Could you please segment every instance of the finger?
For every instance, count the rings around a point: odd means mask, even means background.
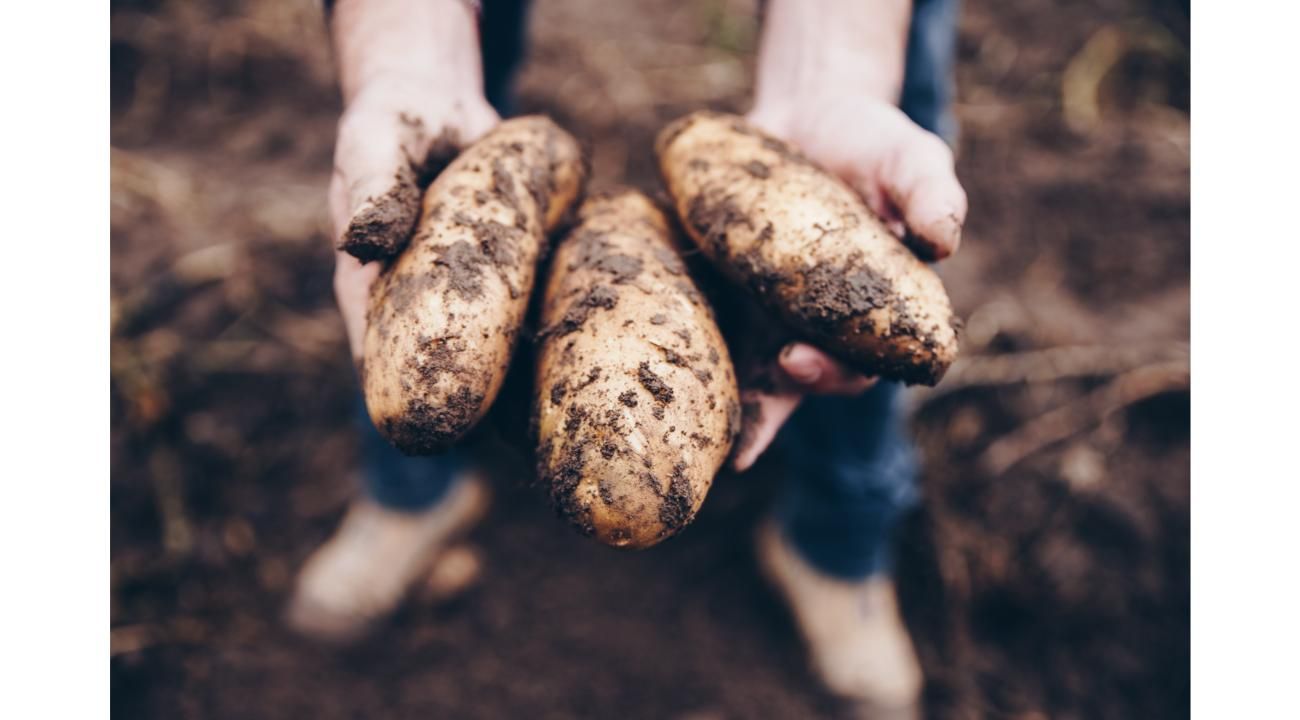
[[[880,181],[893,204],[900,210],[908,230],[906,240],[923,259],[936,260],[950,256],[958,249],[967,212],[967,196],[956,176],[953,154],[948,146],[936,136],[916,127],[912,139],[901,144],[885,167]]]
[[[778,364],[791,381],[797,385],[802,392],[811,394],[858,395],[875,384],[876,379],[861,375],[813,346],[803,343],[792,343],[784,348],[778,357]]]
[[[755,391],[744,391],[742,395],[742,404],[745,409],[744,425],[733,456],[732,466],[738,472],[743,472],[751,467],[770,445],[785,422],[797,408],[803,396],[797,393],[768,394]]]
[[[343,318],[350,349],[354,360],[359,360],[362,356],[370,288],[380,272],[380,263],[362,264],[357,258],[344,252],[337,252],[334,279],[335,295]]]
[[[341,251],[336,253],[334,280],[335,296],[343,318],[350,349],[354,360],[360,359],[362,354],[370,287],[380,271],[380,262],[363,265],[356,257]],[[329,192],[329,201],[331,216],[336,233],[341,233],[349,221],[349,203],[346,183],[341,173],[336,171],[332,177]]]
[[[392,124],[369,122],[363,118],[345,117],[340,126],[335,156],[335,175],[341,178],[345,219],[337,229],[338,248],[365,262],[394,256],[404,247],[418,218],[421,193],[416,174],[404,149],[400,130],[396,117]]]
[[[328,202],[334,238],[337,244],[346,229],[351,213],[351,207],[349,203],[347,183],[342,171],[336,167],[332,175],[328,193]]]

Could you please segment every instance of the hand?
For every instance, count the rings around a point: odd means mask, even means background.
[[[418,218],[424,187],[451,153],[483,135],[500,121],[483,96],[477,21],[467,3],[414,0],[338,0],[330,22],[345,108],[339,127],[328,199],[336,246],[365,239],[361,253],[367,261],[396,255],[406,244]],[[369,288],[381,270],[381,262],[362,262],[349,253],[337,253],[334,286],[354,359],[362,356]]]
[[[909,244],[925,259],[937,260],[950,256],[959,246],[967,208],[966,194],[955,177],[953,153],[941,139],[917,126],[889,101],[838,92],[823,98],[756,107],[748,118],[757,126],[800,147],[806,155],[842,179],[859,192],[871,209],[881,216],[900,237],[909,236]],[[733,465],[738,472],[748,469],[764,451],[807,394],[856,395],[870,387],[876,379],[861,376],[811,345],[795,343],[786,346],[763,375],[768,379],[760,387],[742,389],[742,400],[751,413],[742,442],[734,454]]]
[[[374,240],[399,252],[406,244],[418,218],[422,191],[448,149],[453,151],[477,139],[498,123],[500,118],[482,96],[458,99],[436,94],[420,94],[401,83],[385,83],[360,91],[340,121],[329,200],[332,223],[338,243],[359,229],[384,236]],[[363,263],[348,252],[337,251],[334,286],[354,359],[361,357],[369,289],[381,270],[382,262]]]

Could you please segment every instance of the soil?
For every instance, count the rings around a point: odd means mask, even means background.
[[[387,258],[396,254],[404,244],[414,228],[419,215],[421,193],[414,171],[409,168],[400,168],[393,179],[393,186],[381,196],[368,198],[364,206],[351,221],[344,235],[339,249],[348,252],[364,263]]]
[[[572,302],[561,317],[554,325],[542,330],[542,334],[563,337],[581,329],[593,312],[600,309],[609,310],[615,307],[619,298],[619,292],[610,286],[598,285],[591,288],[588,292]]]
[[[660,377],[651,370],[648,363],[642,362],[638,368],[638,379],[640,383],[655,400],[664,404],[672,403],[674,397],[674,392]]]
[[[285,631],[280,616],[298,566],[334,529],[355,487],[358,388],[331,288],[333,249],[325,200],[339,106],[318,2],[122,0],[112,7],[112,704],[127,718],[583,717],[750,718],[847,717],[810,673],[789,616],[755,571],[751,535],[787,468],[773,455],[747,476],[719,476],[694,523],[648,552],[620,553],[583,537],[556,519],[531,471],[501,455],[492,514],[469,537],[482,572],[454,597],[418,598],[360,645],[344,650],[314,645]],[[927,714],[935,718],[1162,718],[1188,715],[1189,390],[1179,386],[1102,415],[1082,415],[1067,438],[1032,451],[996,474],[984,456],[990,445],[1054,409],[1071,407],[1112,380],[1113,368],[1075,374],[1033,364],[1034,350],[1167,360],[1187,351],[1189,254],[1187,4],[1173,0],[967,0],[958,48],[959,169],[972,206],[960,254],[939,266],[965,328],[962,360],[936,390],[914,394],[914,428],[924,459],[923,502],[898,531],[896,564],[901,604],[925,671]],[[670,121],[698,108],[741,113],[751,98],[756,7],[740,0],[706,2],[545,0],[537,3],[517,111],[548,113],[589,147],[595,190],[623,183],[657,192],[654,137]],[[502,435],[525,434],[530,400],[513,372],[491,414]],[[1129,38],[1115,64],[1094,68],[1083,48],[1105,28]]]

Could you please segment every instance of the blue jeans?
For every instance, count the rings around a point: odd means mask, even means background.
[[[792,469],[778,495],[775,513],[788,539],[811,564],[828,574],[847,579],[858,579],[888,570],[890,536],[899,516],[919,500],[917,459],[906,428],[901,384],[882,382],[858,397],[809,397],[780,432],[775,445]],[[900,107],[918,125],[952,142],[957,128],[950,112],[952,71],[957,18],[957,0],[916,0],[909,36],[905,78]],[[443,497],[458,471],[470,463],[472,447],[457,447],[442,455],[428,458],[405,458],[382,439],[363,413],[365,474],[368,494],[389,507],[413,510],[429,507]],[[503,98],[507,94],[489,87],[489,98]],[[490,77],[510,78],[508,72],[484,72]]]

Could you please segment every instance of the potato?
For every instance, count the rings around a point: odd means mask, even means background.
[[[582,191],[586,170],[578,142],[546,117],[526,117],[505,121],[459,155],[435,180],[425,194],[418,228],[407,249],[387,268],[372,287],[361,374],[369,415],[381,434],[406,454],[430,454],[460,439],[487,411],[503,383],[534,282],[537,263],[548,233],[555,228]]]
[[[700,111],[671,123],[655,142],[662,176],[688,234],[723,273],[748,287],[764,305],[784,319],[792,329],[864,374],[928,385],[936,384],[956,357],[958,323],[939,277],[900,242],[848,186],[804,157],[797,149],[756,129],[738,116]]]
[[[738,391],[730,357],[711,310],[693,282],[673,245],[666,217],[641,192],[621,191],[585,201],[579,212],[579,222],[555,252],[545,290],[537,374],[534,419],[538,443],[538,473],[559,513],[582,531],[612,546],[643,549],[677,533],[693,519],[732,445],[740,425]]]

